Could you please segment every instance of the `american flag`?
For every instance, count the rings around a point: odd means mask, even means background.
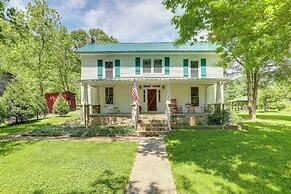
[[[139,98],[137,89],[136,85],[136,81],[134,79],[134,83],[132,91],[132,95],[133,101],[138,101]]]

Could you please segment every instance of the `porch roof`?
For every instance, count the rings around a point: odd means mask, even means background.
[[[135,81],[133,80],[140,81],[198,81],[202,83],[215,83],[221,81],[223,82],[232,80],[229,78],[197,78],[179,77],[123,77],[119,78],[101,79],[93,79],[79,80],[75,83],[88,83],[86,84],[95,83],[110,82],[125,81],[123,82],[130,81]]]

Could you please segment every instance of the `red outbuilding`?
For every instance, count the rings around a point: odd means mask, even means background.
[[[75,99],[76,94],[68,91],[63,92],[65,93],[49,93],[45,94],[45,97],[48,108],[49,113],[52,113],[53,111],[53,106],[55,102],[59,96],[60,95],[62,95],[67,101],[70,107],[70,110],[76,110],[76,97]]]

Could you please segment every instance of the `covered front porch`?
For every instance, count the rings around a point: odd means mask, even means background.
[[[209,112],[209,105],[219,103],[223,103],[223,82],[226,80],[209,79],[159,78],[118,78],[120,79],[100,80],[84,80],[80,81],[81,87],[81,103],[88,106],[88,115],[127,115],[131,114],[132,108],[131,106],[132,102],[132,96],[131,96],[134,79],[136,80],[137,89],[139,97],[140,111],[141,114],[149,113],[154,114],[154,113],[165,114],[165,105],[166,101],[172,101],[173,103],[174,114],[201,114]]]

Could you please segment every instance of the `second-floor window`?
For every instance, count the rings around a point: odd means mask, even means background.
[[[105,90],[105,104],[113,104],[113,87],[106,87]]]
[[[198,61],[191,61],[190,66],[191,77],[196,78],[198,78]]]
[[[143,59],[143,73],[162,73],[162,59]]]
[[[162,73],[162,59],[154,59],[154,73]]]
[[[143,73],[151,73],[151,59],[143,59]]]
[[[105,62],[105,78],[113,78],[113,62]]]

